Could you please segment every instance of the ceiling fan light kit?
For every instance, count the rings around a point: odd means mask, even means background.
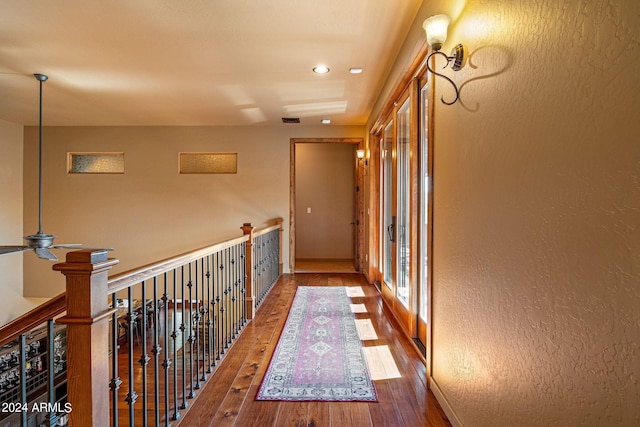
[[[48,80],[48,76],[43,74],[34,74],[34,76],[39,82],[40,87],[39,102],[39,157],[38,161],[39,185],[39,224],[38,233],[24,237],[26,245],[20,246],[0,246],[0,255],[9,253],[20,252],[32,249],[39,258],[54,261],[59,260],[49,249],[87,249],[114,250],[111,248],[89,248],[83,247],[79,244],[62,244],[54,245],[53,240],[57,237],[46,233],[42,232],[42,134],[42,86],[44,82]]]

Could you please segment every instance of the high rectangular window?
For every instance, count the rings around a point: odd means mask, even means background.
[[[194,152],[188,153],[180,153],[180,164],[179,166],[181,174],[237,174],[237,153],[216,153]]]
[[[73,174],[124,174],[124,152],[70,152],[68,155],[68,173]]]

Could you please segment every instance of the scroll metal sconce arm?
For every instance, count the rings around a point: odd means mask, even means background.
[[[447,59],[447,64],[443,68],[444,70],[450,63],[452,69],[456,71],[462,68],[464,61],[464,49],[463,45],[459,44],[452,51],[450,56],[448,56],[444,53],[440,51],[435,51],[428,56],[426,64],[429,71],[436,76],[442,77],[452,85],[455,91],[455,98],[450,102],[445,101],[443,96],[441,96],[441,101],[446,105],[453,105],[459,98],[459,89],[452,79],[443,74],[437,72],[432,69],[430,65],[430,59],[435,55],[441,55]]]

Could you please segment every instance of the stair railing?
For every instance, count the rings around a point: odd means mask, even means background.
[[[249,224],[242,225],[243,236],[109,277],[108,272],[119,261],[108,258],[106,251],[75,251],[67,254],[66,262],[53,266],[67,277],[67,291],[0,329],[0,344],[18,341],[19,347],[20,394],[14,398],[16,403],[28,405],[33,397],[25,390],[28,383],[26,364],[30,350],[27,341],[33,338],[34,331],[44,330],[48,360],[43,365],[47,374],[46,389],[38,399],[45,402],[34,410],[21,412],[13,425],[30,425],[34,416],[38,425],[56,425],[68,422],[70,426],[104,426],[107,418],[111,426],[127,425],[160,426],[178,425],[182,417],[246,325],[253,317],[258,306],[282,272],[282,219],[277,219],[275,225],[257,231]],[[66,371],[66,377],[61,379],[60,366]]]

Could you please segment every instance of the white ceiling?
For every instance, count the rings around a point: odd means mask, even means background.
[[[333,124],[364,124],[399,48],[422,0],[94,0],[17,0],[2,2],[0,17],[0,120],[29,125],[38,124],[38,81],[31,75],[41,73],[50,76],[44,87],[44,125],[270,125],[281,123],[281,117],[300,117],[302,124],[318,125],[321,118],[331,118]],[[311,68],[320,63],[330,66],[331,72],[325,75],[314,74]],[[349,74],[349,67],[361,67],[365,70],[359,75]]]

